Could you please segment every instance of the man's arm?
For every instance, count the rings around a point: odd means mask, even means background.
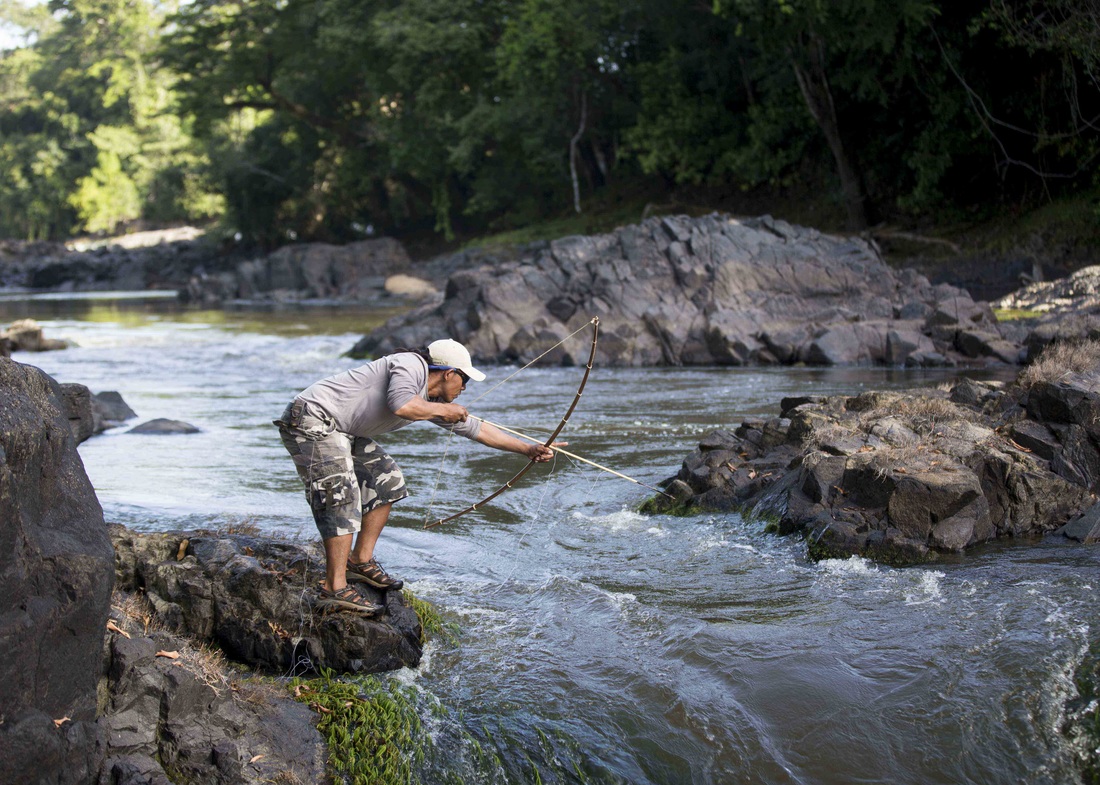
[[[520,440],[505,433],[489,423],[483,422],[475,441],[493,448],[522,454],[537,462],[546,462],[552,459],[554,454],[552,450],[540,444],[530,443]],[[566,446],[566,442],[555,442],[553,446]]]
[[[413,421],[436,420],[451,424],[466,421],[468,414],[466,408],[460,405],[451,403],[434,403],[415,395],[409,401],[394,412],[394,414],[404,419]]]

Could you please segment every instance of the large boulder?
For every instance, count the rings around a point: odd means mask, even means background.
[[[442,298],[392,320],[357,343],[349,353],[358,357],[382,354],[401,346],[424,345],[440,335],[450,335],[464,342],[477,359],[485,361],[530,361],[598,315],[602,326],[597,362],[607,365],[739,365],[775,363],[941,365],[965,362],[1015,363],[1019,348],[1004,339],[988,304],[976,303],[963,291],[947,285],[933,286],[919,274],[888,268],[869,244],[858,238],[829,236],[767,217],[741,220],[719,214],[699,218],[677,217],[655,218],[599,236],[565,238],[526,250],[518,259],[451,271]],[[585,357],[585,341],[575,339],[553,352],[548,361],[574,365]]]
[[[325,747],[314,725],[315,713],[292,699],[284,686],[263,680],[242,678],[217,651],[146,623],[150,615],[137,595],[115,595],[118,600],[104,648],[104,713],[100,721],[106,743],[106,755],[99,783],[107,785],[189,782],[229,785],[278,782],[319,782],[325,779]]]
[[[96,724],[96,686],[100,668],[100,656],[114,576],[113,554],[100,506],[82,465],[59,384],[38,369],[0,358],[0,594],[5,605],[0,617],[0,641],[5,655],[0,660],[0,782],[84,783],[93,779],[103,754]]]
[[[212,641],[232,659],[274,674],[315,671],[325,667],[339,672],[368,673],[418,665],[421,654],[421,630],[418,618],[400,591],[378,592],[365,586],[361,589],[387,610],[372,620],[345,613],[315,614],[310,603],[325,572],[318,548],[250,534],[139,534],[118,526],[110,527],[117,556],[118,585],[125,590],[143,589],[162,624],[189,636]]]
[[[769,518],[777,533],[804,533],[812,558],[841,557],[857,554],[892,563],[921,562],[1001,537],[1029,538],[1051,533],[1095,504],[1091,458],[1084,460],[1086,437],[1073,440],[1075,462],[1069,461],[1070,443],[1058,433],[1071,434],[1073,426],[1055,419],[1089,419],[1090,406],[1077,378],[1076,392],[1054,391],[1057,406],[1033,387],[1028,410],[1018,402],[1028,396],[1023,389],[963,380],[950,391],[927,390],[904,393],[871,392],[855,396],[784,399],[779,418],[746,421],[736,429],[710,433],[685,460],[679,474],[667,485],[676,502],[658,496],[646,504],[647,511],[659,512],[675,508],[743,511]],[[1092,535],[1092,518],[1063,532],[1084,541]],[[1051,420],[1042,422],[1026,415],[1042,411]]]

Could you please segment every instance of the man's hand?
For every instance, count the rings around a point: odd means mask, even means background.
[[[438,419],[445,423],[452,424],[466,421],[468,416],[467,409],[461,405],[450,403],[434,404],[437,408],[437,413],[433,419]]]
[[[527,457],[536,462],[548,462],[554,457],[554,453],[551,449],[540,444],[532,444],[527,446],[525,453]],[[568,445],[568,442],[554,442],[552,447],[563,447]]]

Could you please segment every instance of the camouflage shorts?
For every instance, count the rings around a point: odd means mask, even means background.
[[[401,471],[391,457],[372,439],[352,436],[338,431],[334,421],[320,409],[296,400],[284,412],[281,418],[275,421],[284,445],[290,454],[305,485],[307,498],[322,539],[355,533],[360,530],[362,515],[384,504],[391,504],[409,495]]]

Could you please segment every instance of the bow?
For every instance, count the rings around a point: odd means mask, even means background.
[[[549,447],[564,428],[579,402],[593,366],[598,338],[599,322],[599,316],[594,316],[589,323],[593,326],[591,349],[584,374],[573,400],[559,423],[550,436],[543,442],[543,446]],[[535,466],[536,461],[532,459],[519,472],[499,488],[483,499],[454,514],[430,524],[425,524],[424,529],[432,528],[455,519],[469,512],[474,511],[491,501],[510,488]]]

